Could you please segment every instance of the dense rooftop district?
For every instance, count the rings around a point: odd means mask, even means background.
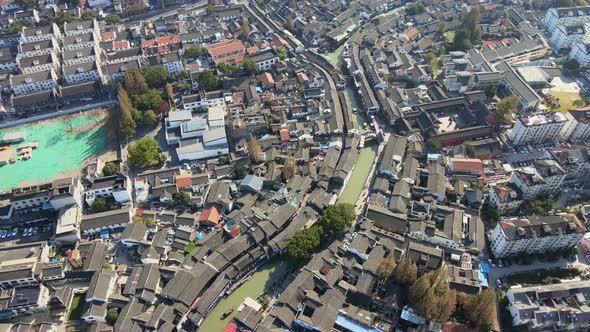
[[[472,1],[304,0],[206,1],[89,0],[80,2],[3,0],[0,4],[0,129],[0,167],[14,163],[12,151],[38,148],[21,131],[4,129],[110,106],[108,124],[116,129],[116,158],[92,156],[76,171],[46,179],[27,180],[0,193],[0,326],[2,331],[342,331],[587,331],[590,327],[590,119],[590,7],[582,0],[512,1]]]

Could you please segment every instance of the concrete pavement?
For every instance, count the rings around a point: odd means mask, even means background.
[[[26,118],[2,123],[0,123],[0,129],[12,127],[43,120],[58,117],[69,114],[86,111],[109,106],[113,106],[118,103],[114,100],[106,101],[75,107],[69,109],[61,110],[54,112],[43,114],[36,116]]]

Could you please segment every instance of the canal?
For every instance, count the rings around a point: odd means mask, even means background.
[[[355,205],[362,192],[374,161],[377,155],[378,145],[370,145],[372,146],[367,146],[361,149],[356,163],[351,176],[347,183],[338,200],[339,203],[349,203]]]
[[[355,129],[359,130],[360,133],[364,133],[368,130],[363,127],[363,123],[369,123],[369,122],[362,112],[360,105],[358,101],[358,96],[354,88],[349,81],[346,87],[343,91],[346,96],[350,102],[351,107],[358,109],[357,113],[353,116],[351,120]],[[333,51],[323,56],[337,69],[341,69],[342,65],[344,62],[341,55],[344,50],[346,43]]]
[[[218,303],[205,319],[199,328],[199,331],[210,332],[221,332],[224,328],[233,318],[237,312],[237,309],[246,297],[249,297],[256,300],[260,295],[264,294],[266,290],[272,287],[288,273],[291,267],[290,263],[283,257],[277,257],[261,266],[251,277],[229,295],[222,299]],[[224,319],[220,319],[226,311],[232,308],[236,309],[234,312]]]

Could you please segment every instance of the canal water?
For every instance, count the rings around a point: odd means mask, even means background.
[[[350,102],[352,108],[356,108],[358,111],[352,118],[353,125],[361,134],[369,130],[364,128],[362,123],[370,123],[362,113],[358,101],[358,97],[355,90],[353,86],[352,87],[349,81],[347,85],[343,91],[346,96]],[[325,55],[324,56],[330,63],[338,69],[341,69],[342,64],[344,63],[341,54],[345,47],[345,43],[338,48],[332,52]]]
[[[205,332],[221,332],[224,328],[233,318],[237,313],[237,309],[247,296],[256,300],[260,295],[264,294],[266,290],[272,287],[288,273],[291,266],[286,258],[278,257],[261,266],[249,279],[236,289],[228,296],[220,300],[220,301],[204,320],[198,330]],[[224,319],[220,319],[226,311],[234,307],[234,312]]]
[[[349,203],[355,205],[362,191],[376,156],[377,156],[377,145],[370,145],[372,146],[367,146],[361,149],[356,163],[351,176],[338,200],[339,203]]]

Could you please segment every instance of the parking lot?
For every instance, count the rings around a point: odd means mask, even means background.
[[[32,242],[43,241],[47,240],[52,237],[54,230],[54,223],[45,221],[43,222],[39,222],[27,224],[10,228],[4,228],[0,229],[0,243],[4,245],[12,243],[17,244]]]

